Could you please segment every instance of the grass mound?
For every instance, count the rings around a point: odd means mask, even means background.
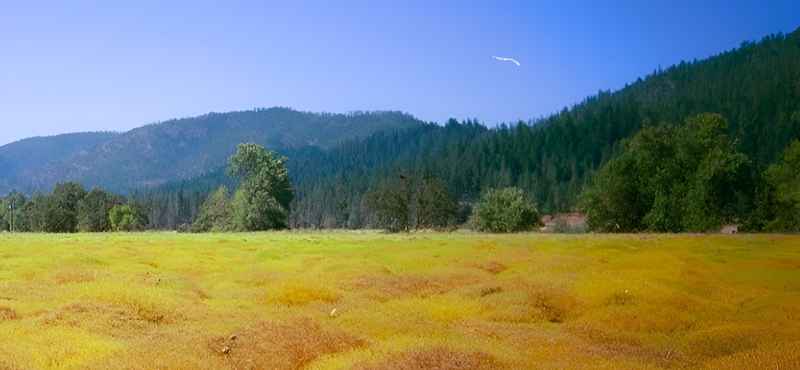
[[[364,346],[366,342],[350,334],[323,328],[308,318],[304,318],[292,322],[279,324],[273,323],[261,323],[245,330],[237,330],[232,334],[216,338],[208,342],[209,350],[214,354],[225,358],[232,369],[249,369],[292,370],[299,369],[319,356],[333,354]]]

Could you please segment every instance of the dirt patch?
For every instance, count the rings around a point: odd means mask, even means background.
[[[722,234],[730,235],[734,235],[738,233],[739,224],[733,224],[729,225],[724,225],[721,231]]]
[[[20,318],[20,316],[17,311],[9,307],[1,306],[0,307],[0,322],[14,320],[16,320]]]
[[[491,261],[479,266],[478,268],[491,274],[495,275],[509,268],[505,265],[497,262]]]
[[[493,287],[488,287],[481,289],[480,293],[480,297],[484,297],[492,294],[499,293],[503,291],[502,287],[498,286],[491,286]]]
[[[586,219],[586,215],[578,213],[566,213],[568,214],[545,215],[541,215],[541,220],[544,225],[541,229],[541,231],[548,232],[564,232],[576,229],[580,227],[580,225],[585,225]]]

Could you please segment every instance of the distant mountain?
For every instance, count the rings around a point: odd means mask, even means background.
[[[81,133],[26,139],[0,147],[0,194],[13,188],[29,194],[38,188],[46,192],[57,182],[76,181],[88,187],[99,186],[111,192],[126,192],[133,189],[158,185],[171,181],[189,178],[222,166],[235,151],[237,143],[254,142],[269,148],[291,148],[307,146],[329,147],[335,143],[366,136],[378,130],[411,127],[423,123],[410,115],[397,112],[383,112],[343,114],[322,114],[301,112],[286,108],[272,108],[228,113],[210,113],[198,117],[178,119],[148,125],[123,133]]]
[[[88,151],[104,142],[108,141],[121,134],[110,132],[89,132],[87,133],[75,133],[44,137],[33,137],[0,146],[0,186],[3,195],[11,188],[20,185],[24,172],[39,168],[82,151]]]

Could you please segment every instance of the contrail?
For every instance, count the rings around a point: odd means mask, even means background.
[[[520,63],[513,59],[509,58],[503,58],[495,56],[492,57],[495,59],[496,59],[504,61],[511,61],[515,63],[516,63],[517,66],[520,66]]]

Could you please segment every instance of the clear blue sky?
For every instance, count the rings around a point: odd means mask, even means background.
[[[124,131],[153,122],[208,113],[277,106],[315,112],[345,112],[357,110],[402,110],[426,121],[475,118],[487,125],[544,117],[603,89],[617,90],[661,66],[666,67],[684,60],[702,59],[772,33],[790,32],[800,27],[800,1],[404,1],[51,1],[1,1],[0,6],[0,145],[26,137],[99,130]],[[521,66],[491,58],[495,56],[515,58]]]

